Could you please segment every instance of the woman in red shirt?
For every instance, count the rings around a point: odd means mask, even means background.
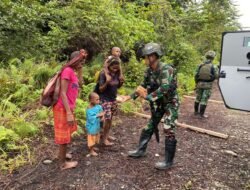
[[[54,121],[55,143],[59,145],[59,155],[60,167],[62,170],[76,167],[78,163],[77,161],[66,161],[66,156],[67,146],[71,141],[71,134],[77,130],[77,124],[75,120],[74,113],[76,103],[76,99],[78,95],[78,87],[79,89],[78,81],[77,72],[81,71],[83,65],[88,54],[86,50],[82,50],[71,53],[71,60],[65,65],[63,70],[61,73],[61,83],[60,96],[57,102],[53,107]],[[68,157],[71,157],[71,154],[67,154]]]

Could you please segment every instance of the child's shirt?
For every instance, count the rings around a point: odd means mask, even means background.
[[[69,106],[71,110],[74,110],[76,105],[76,101],[78,94],[79,85],[78,84],[78,79],[72,68],[68,67],[67,67],[62,71],[61,76],[61,80],[67,80],[69,81],[68,88],[66,94],[68,100]],[[60,95],[58,102],[57,101],[57,106],[61,107],[65,107],[64,106],[61,96]]]
[[[100,117],[98,117],[98,113],[99,114],[104,111],[103,110],[101,106],[99,105],[97,105],[91,108],[88,108],[86,111],[86,125],[87,133],[93,135],[95,135],[99,133],[100,131]]]

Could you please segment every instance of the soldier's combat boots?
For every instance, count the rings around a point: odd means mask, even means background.
[[[170,168],[173,164],[174,156],[175,156],[177,140],[175,139],[169,140],[171,139],[166,138],[165,141],[165,160],[162,162],[158,162],[155,164],[155,168],[161,170],[165,170]]]
[[[136,150],[130,151],[128,152],[128,156],[130,157],[137,158],[145,156],[146,152],[147,145],[151,138],[152,134],[153,133],[149,133],[151,132],[145,130],[144,128],[141,133],[140,140],[139,139],[139,144]]]
[[[206,118],[209,116],[205,115],[206,105],[200,105],[200,117],[202,118]]]
[[[200,103],[196,102],[194,104],[194,115],[198,115],[199,113],[199,104]]]

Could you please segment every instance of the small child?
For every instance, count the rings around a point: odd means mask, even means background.
[[[110,73],[108,71],[108,61],[113,57],[119,58],[120,60],[121,53],[121,49],[118,47],[113,47],[111,50],[111,55],[109,56],[108,57],[105,61],[104,64],[104,69],[106,73]],[[121,65],[119,65],[120,69],[118,70],[120,70],[119,75],[119,80],[123,82],[124,82],[124,77],[122,71]]]
[[[99,149],[96,147],[95,147],[98,143],[99,145],[100,137],[100,121],[104,119],[104,113],[102,108],[100,104],[99,106],[100,100],[99,96],[97,93],[93,92],[89,95],[89,101],[90,103],[86,111],[86,122],[87,136],[88,146],[90,151],[90,155],[92,156],[96,156],[99,155],[95,152]]]

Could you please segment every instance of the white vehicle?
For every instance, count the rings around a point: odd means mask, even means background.
[[[250,111],[250,31],[238,31],[234,32],[224,32],[222,36],[221,61],[220,59],[220,77],[218,82],[221,93],[225,104],[227,108],[241,110],[246,111]]]

